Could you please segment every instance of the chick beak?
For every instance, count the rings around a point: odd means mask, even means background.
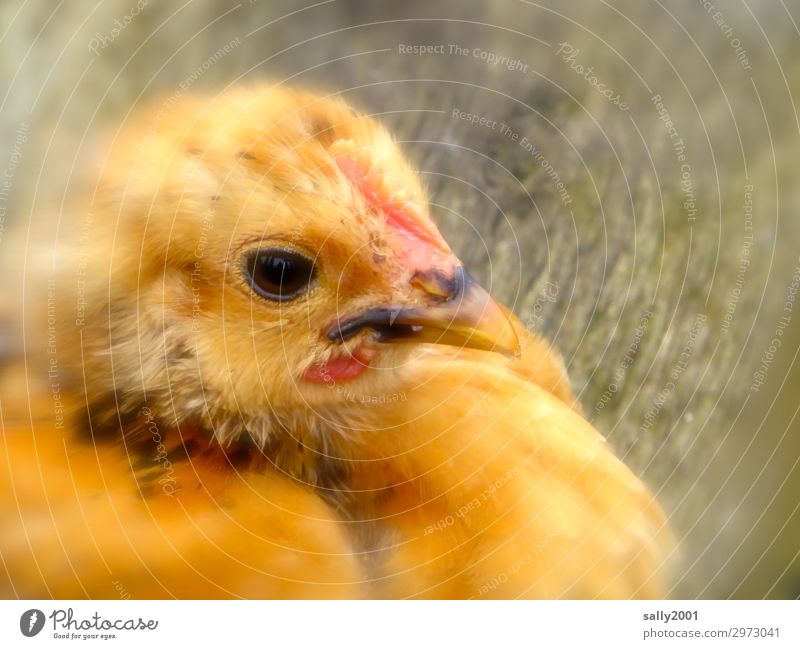
[[[328,336],[332,341],[341,342],[348,340],[365,328],[374,329],[380,342],[409,341],[434,343],[497,352],[515,356],[519,354],[519,340],[505,312],[475,280],[461,266],[457,266],[449,278],[438,270],[415,273],[410,284],[424,296],[425,304],[377,306],[353,317],[340,321],[329,330]]]

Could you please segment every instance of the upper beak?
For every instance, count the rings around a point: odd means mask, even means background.
[[[370,328],[376,331],[380,342],[405,340],[443,344],[498,352],[515,356],[520,354],[519,340],[505,312],[475,280],[459,265],[451,278],[447,278],[437,271],[419,273],[412,278],[412,285],[421,290],[429,299],[431,305],[397,306],[377,306],[353,317],[340,321],[329,330],[328,336],[332,341],[341,342],[351,338],[364,328]]]

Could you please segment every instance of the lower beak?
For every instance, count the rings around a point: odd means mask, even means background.
[[[348,340],[365,328],[376,330],[379,342],[411,341],[441,344],[498,352],[515,356],[519,354],[519,340],[505,312],[475,280],[461,267],[457,267],[453,278],[447,279],[436,273],[415,277],[412,283],[429,295],[436,298],[437,302],[428,306],[382,306],[369,309],[361,314],[338,323],[327,333],[330,339],[337,342]]]

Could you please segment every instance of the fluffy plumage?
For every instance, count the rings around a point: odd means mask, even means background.
[[[662,512],[646,490],[577,411],[560,358],[470,279],[430,219],[420,182],[383,128],[338,101],[270,87],[234,90],[215,98],[185,97],[168,108],[143,113],[112,142],[88,208],[94,223],[89,245],[75,247],[77,275],[60,294],[60,345],[75,397],[75,423],[66,439],[55,430],[7,439],[8,474],[2,475],[22,512],[3,531],[3,550],[13,566],[8,586],[24,596],[104,596],[117,574],[133,597],[163,596],[602,597],[656,596],[663,592],[669,538]],[[278,302],[255,292],[248,270],[253,253],[286,249],[314,263],[313,281],[297,297]],[[44,468],[35,481],[24,470],[35,464]],[[75,289],[87,298],[76,314]]]

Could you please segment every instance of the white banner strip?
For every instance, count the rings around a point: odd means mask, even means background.
[[[114,601],[0,601],[0,647],[93,646],[99,644],[120,648],[195,646],[210,647],[355,647],[410,649],[414,647],[494,647],[509,643],[515,646],[544,647],[574,646],[599,647],[685,646],[800,647],[800,601],[674,601],[624,602],[422,601],[303,602],[265,601]]]

